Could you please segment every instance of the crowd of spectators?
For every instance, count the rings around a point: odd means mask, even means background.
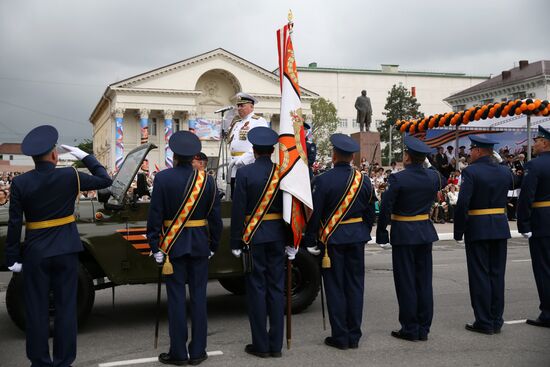
[[[18,175],[22,173],[19,172],[0,172],[0,206],[2,206],[8,203],[9,202],[10,194],[10,189],[13,178]]]

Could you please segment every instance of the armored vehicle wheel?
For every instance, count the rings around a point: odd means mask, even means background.
[[[246,292],[246,287],[245,283],[244,276],[239,276],[235,277],[229,277],[219,278],[218,280],[222,287],[228,291],[236,295],[244,295]]]
[[[320,287],[320,267],[318,258],[308,253],[307,250],[301,248],[292,262],[292,271],[291,269],[292,278],[291,282],[292,288],[292,306],[292,313],[296,314],[301,312],[310,306],[317,297]]]
[[[6,293],[6,306],[8,314],[17,327],[24,331],[25,329],[25,309],[23,289],[23,279],[20,274],[14,273],[9,283]],[[95,291],[92,278],[84,266],[80,265],[78,273],[78,283],[77,306],[78,321],[79,327],[83,325],[87,319],[91,311],[95,298]],[[50,318],[53,318],[55,310],[52,303],[50,306]]]

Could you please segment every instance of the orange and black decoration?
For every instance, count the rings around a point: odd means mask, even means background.
[[[442,114],[438,114],[415,120],[398,120],[394,125],[397,130],[403,133],[407,132],[413,134],[426,131],[430,129],[447,126],[455,126],[466,125],[470,122],[494,118],[498,118],[524,114],[528,116],[541,116],[545,117],[550,115],[550,108],[548,100],[533,99],[529,98],[524,100],[514,100],[472,107],[463,111],[455,112],[449,112]]]

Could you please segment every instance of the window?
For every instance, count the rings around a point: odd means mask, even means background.
[[[522,92],[513,93],[511,97],[511,99],[523,99],[527,98],[527,93],[524,91],[520,91]]]
[[[10,154],[9,159],[10,161],[14,159],[12,154],[11,156]]]
[[[352,122],[352,126],[353,128],[357,128],[358,127],[357,120],[358,119],[353,119]]]
[[[154,136],[158,135],[157,134],[157,120],[156,118],[152,118],[149,124],[148,131],[149,129],[149,135]]]
[[[462,105],[457,105],[453,107],[453,111],[456,112],[462,111],[466,109],[466,105],[464,104],[460,104]]]
[[[347,128],[347,119],[343,118],[339,118],[338,121],[338,127],[341,128]]]
[[[484,105],[489,104],[494,102],[494,99],[492,98],[487,98],[489,99],[485,99],[481,101],[481,104]]]
[[[180,123],[180,119],[173,119],[173,131],[174,133],[181,130]]]

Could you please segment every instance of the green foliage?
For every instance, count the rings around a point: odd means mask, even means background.
[[[91,139],[84,139],[81,143],[77,145],[77,147],[89,154],[93,154],[93,140]],[[83,168],[85,167],[83,163],[79,160],[77,160],[73,165],[74,167],[79,168]]]
[[[385,143],[385,147],[382,151],[382,165],[390,165],[389,142],[390,136],[389,132],[397,120],[404,120],[415,119],[424,117],[423,113],[419,111],[420,106],[415,97],[412,96],[408,89],[401,85],[394,84],[388,94],[383,114],[386,116],[386,120],[376,124],[381,137],[381,142]],[[392,132],[392,160],[402,160],[402,150],[403,152],[402,141],[403,134],[394,129]]]
[[[315,142],[317,146],[317,161],[327,162],[330,159],[332,150],[329,138],[336,130],[338,124],[337,111],[333,103],[323,98],[319,98],[311,102],[311,107],[313,116],[312,131]]]

